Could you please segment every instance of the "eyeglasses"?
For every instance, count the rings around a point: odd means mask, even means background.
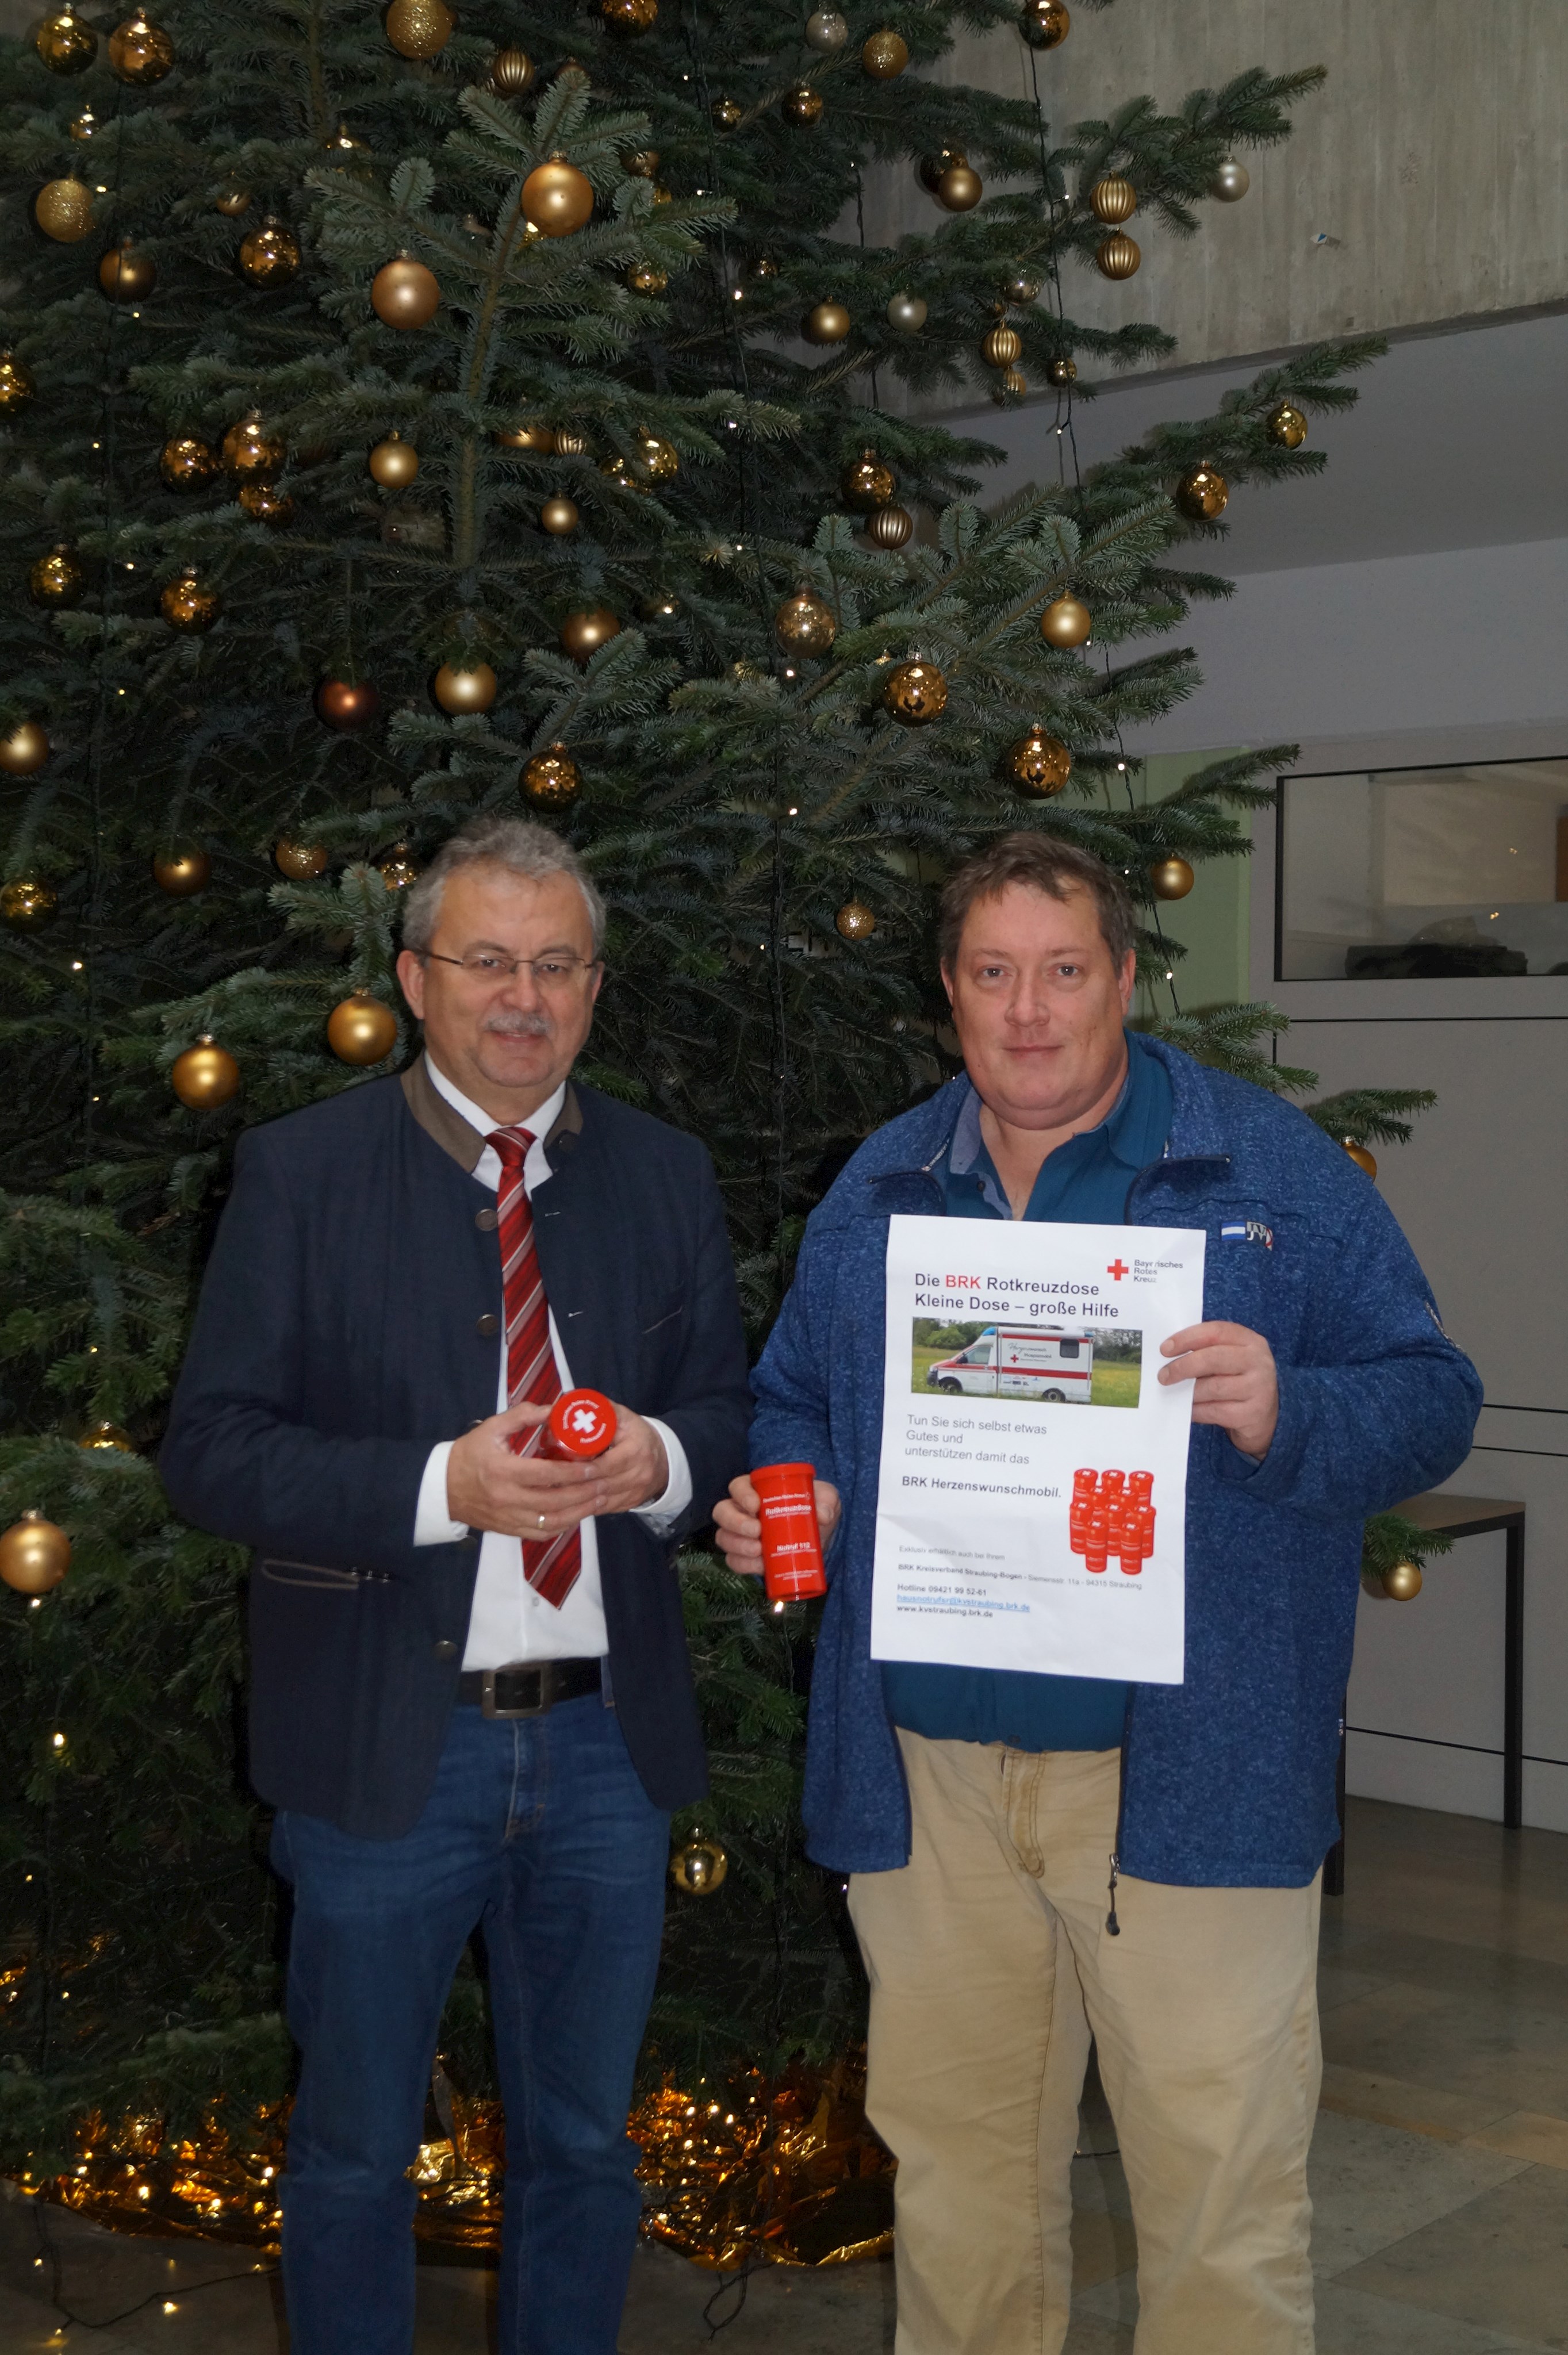
[[[551,954],[534,959],[512,958],[486,952],[475,952],[458,959],[435,951],[419,952],[421,961],[436,960],[453,965],[476,983],[496,984],[509,980],[524,969],[529,971],[538,988],[544,993],[561,993],[572,988],[581,977],[597,971],[602,960],[586,960],[568,954]]]

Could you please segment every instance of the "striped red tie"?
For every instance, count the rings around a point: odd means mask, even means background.
[[[486,1139],[503,1164],[497,1196],[498,1238],[504,1284],[508,1408],[526,1403],[549,1406],[561,1392],[551,1344],[548,1302],[538,1262],[531,1209],[524,1182],[524,1163],[534,1135],[525,1127],[514,1126],[492,1132]],[[581,1532],[575,1529],[540,1540],[522,1540],[523,1567],[528,1582],[547,1601],[559,1609],[578,1579],[581,1565]],[[536,1453],[544,1428],[542,1424],[528,1435],[515,1434],[511,1445],[520,1455]]]

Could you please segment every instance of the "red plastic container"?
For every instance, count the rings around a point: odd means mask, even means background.
[[[785,1463],[754,1468],[750,1476],[759,1497],[765,1589],[769,1600],[788,1602],[825,1595],[827,1584],[814,1491],[815,1469],[811,1463]]]
[[[578,1388],[562,1393],[552,1404],[538,1453],[553,1458],[578,1461],[591,1460],[607,1451],[616,1436],[617,1420],[613,1403],[592,1389]]]

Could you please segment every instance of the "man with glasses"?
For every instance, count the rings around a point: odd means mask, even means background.
[[[174,1503],[205,1528],[253,1547],[251,1775],[276,1812],[272,1857],[294,1892],[287,2010],[302,2059],[283,2190],[283,2270],[293,2355],[410,2355],[415,2323],[411,2182],[443,2003],[464,1944],[480,1926],[508,2136],[498,2344],[506,2355],[613,2355],[640,2210],[624,2118],[658,1955],[670,1810],[701,1796],[705,1771],[671,1549],[744,1464],[750,1395],[731,1257],[711,1163],[697,1141],[571,1079],[603,978],[603,902],[571,848],[538,825],[490,816],[448,840],[407,895],[399,977],[425,1043],[408,1071],[347,1091],[242,1137],[160,1465]],[[537,1452],[551,1401],[574,1384],[607,1393],[618,1418],[609,1450],[583,1464]]]

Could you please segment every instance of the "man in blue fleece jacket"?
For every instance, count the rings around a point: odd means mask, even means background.
[[[812,1461],[831,1579],[814,1668],[805,1807],[810,1853],[844,1873],[871,1987],[868,2112],[897,2158],[898,2355],[1056,2355],[1066,2331],[1072,2277],[1070,2166],[1091,2035],[1118,2132],[1140,2248],[1137,2355],[1311,2355],[1313,2328],[1306,2164],[1320,2078],[1315,1973],[1321,1861],[1337,1834],[1333,1774],[1353,1636],[1363,1517],[1453,1473],[1467,1454],[1481,1393],[1474,1369],[1444,1335],[1424,1275],[1372,1184],[1296,1109],[1124,1027],[1134,983],[1134,911],[1120,880],[1093,858],[1037,835],[1008,836],[953,876],[943,900],[940,960],[967,1072],[863,1145],[810,1220],[794,1285],[757,1370],[752,1462]],[[1164,1341],[1161,1381],[1195,1384],[1187,1510],[1185,1679],[1177,1687],[878,1662],[870,1655],[870,1597],[883,1388],[884,1258],[893,1213],[1201,1227],[1208,1236],[1203,1322]],[[755,1490],[742,1478],[716,1510],[722,1546],[737,1570],[760,1567]]]

